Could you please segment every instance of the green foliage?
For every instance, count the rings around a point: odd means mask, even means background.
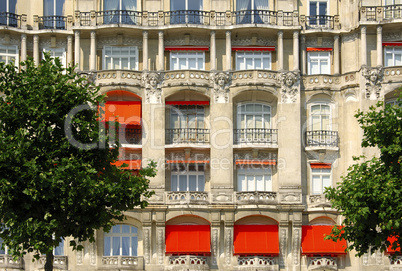
[[[326,237],[336,240],[345,238],[348,242],[348,250],[355,249],[360,257],[371,249],[385,251],[388,246],[393,245],[393,249],[400,246],[402,239],[392,244],[386,238],[393,236],[402,236],[402,187],[402,169],[401,165],[402,155],[402,107],[386,105],[384,109],[384,102],[378,102],[376,106],[371,107],[369,112],[364,113],[359,110],[355,116],[363,130],[364,136],[362,143],[362,147],[377,147],[380,151],[380,156],[368,160],[364,157],[354,158],[357,163],[349,167],[348,173],[336,187],[326,189],[326,195],[331,201],[334,208],[339,209],[344,218],[342,231],[336,228],[332,230],[333,235]],[[402,94],[397,101],[402,105]]]
[[[155,176],[156,172],[154,162],[145,168],[136,176],[111,164],[118,158],[118,148],[109,148],[109,140],[102,125],[98,120],[98,111],[96,105],[103,102],[104,97],[98,95],[98,89],[76,74],[72,67],[63,69],[58,59],[52,59],[47,55],[37,68],[31,58],[21,65],[25,66],[20,72],[15,66],[0,64],[0,87],[5,101],[0,103],[0,226],[2,230],[0,236],[15,256],[21,256],[28,252],[34,252],[38,258],[40,254],[49,254],[62,238],[71,236],[79,242],[86,240],[94,241],[94,230],[102,228],[109,230],[113,224],[112,220],[123,220],[123,211],[139,206],[143,209],[147,204],[140,196],[149,197],[153,193],[148,191],[149,177]],[[72,117],[71,125],[64,125],[72,109],[84,105],[87,110],[82,110]],[[82,143],[80,148],[70,144],[74,140]],[[82,248],[74,241],[70,244],[76,249]],[[91,105],[95,105],[95,110],[88,110]]]

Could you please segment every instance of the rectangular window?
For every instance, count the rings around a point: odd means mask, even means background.
[[[170,24],[201,24],[203,21],[203,0],[170,0]]]
[[[402,47],[386,47],[385,50],[385,65],[386,67],[397,66],[402,66]]]
[[[9,64],[13,62],[16,66],[18,66],[19,58],[19,54],[18,47],[16,46],[0,46],[0,62],[2,62],[6,64]]]
[[[43,24],[46,29],[65,29],[65,21],[63,17],[65,0],[44,0],[43,9],[44,7],[43,14],[44,14],[43,19]]]
[[[327,104],[315,104],[310,106],[310,114],[311,120],[310,118],[311,124],[311,129],[314,131],[326,130],[329,131],[331,130],[331,109],[329,105]]]
[[[238,191],[242,192],[245,191],[272,191],[272,174],[271,169],[259,169],[247,168],[245,169],[238,169],[237,177],[238,179]]]
[[[205,187],[205,173],[204,175],[205,165],[203,164],[172,164],[171,171],[171,191],[199,191],[203,192]]]
[[[136,24],[136,20],[137,20],[136,16],[138,16],[137,9],[137,0],[103,0],[103,14],[104,24]]]
[[[64,48],[44,48],[43,51],[43,53],[48,52],[46,53],[50,53],[50,56],[53,58],[59,57],[61,64],[64,66],[62,67],[66,67],[66,53]],[[42,59],[44,56],[45,55],[42,55]]]
[[[205,68],[205,53],[203,52],[171,52],[170,57],[170,70],[204,70]]]
[[[115,70],[119,69],[126,70],[138,70],[138,51],[137,47],[126,47],[108,46],[103,48],[103,70]]]
[[[317,51],[313,51],[315,52],[308,52],[308,73],[309,75],[322,74],[330,74],[330,52],[326,51],[321,52]]]
[[[269,11],[268,13],[269,5],[269,0],[236,0],[236,24],[243,24],[254,23],[256,24],[269,23]]]
[[[331,187],[331,169],[325,168],[312,168],[311,170],[312,190],[312,194],[323,194],[325,186],[326,187]]]
[[[327,21],[326,19],[327,11],[327,2],[326,0],[324,1],[310,1],[309,6],[309,24],[312,25],[317,25],[321,26],[326,25]]]
[[[271,68],[271,53],[269,52],[236,52],[236,70],[253,70],[257,69],[264,70],[270,70]]]
[[[6,25],[16,27],[17,25],[17,17],[15,16],[16,4],[17,0],[4,0],[0,1],[0,25]]]

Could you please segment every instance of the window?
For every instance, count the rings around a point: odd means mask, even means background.
[[[0,25],[5,25],[17,27],[17,19],[15,16],[16,8],[16,4],[17,0],[4,0],[0,1]]]
[[[104,47],[103,52],[103,69],[106,70],[116,69],[133,70],[138,70],[138,51],[137,47],[122,47],[112,46],[110,47]]]
[[[170,70],[203,70],[205,69],[204,65],[205,59],[204,52],[171,52],[170,59]]]
[[[312,194],[323,194],[325,186],[326,187],[331,187],[331,169],[325,168],[313,168],[311,169],[312,189]]]
[[[65,29],[65,18],[63,17],[64,9],[64,0],[44,0],[43,23],[44,28],[49,29]]]
[[[271,169],[259,169],[245,168],[243,169],[238,169],[237,177],[238,179],[238,191],[272,191],[272,176]]]
[[[238,129],[235,131],[235,142],[252,142],[256,143],[261,142],[272,142],[272,134],[270,130],[271,126],[271,107],[267,105],[255,103],[240,104],[237,109],[237,125]]]
[[[0,239],[0,254],[9,254],[8,248],[5,244],[4,249],[2,246],[4,242],[4,241],[1,237]]]
[[[269,23],[269,11],[268,13],[269,5],[269,0],[236,0],[236,20],[237,24],[241,24],[254,23],[258,24],[265,23]]]
[[[66,53],[64,48],[44,48],[43,51],[43,53],[48,52],[52,58],[56,58],[57,57],[59,58],[61,63],[64,66],[62,67],[66,67]],[[42,57],[44,57],[43,55]]]
[[[170,21],[171,24],[184,24],[188,23],[193,24],[199,24],[203,22],[203,12],[202,14],[203,6],[203,0],[170,0],[170,8],[171,12]]]
[[[239,70],[250,70],[257,69],[270,70],[271,68],[271,53],[269,52],[236,52],[236,69]]]
[[[324,1],[310,1],[309,6],[310,11],[309,14],[310,15],[309,20],[310,25],[319,25],[321,26],[326,24],[327,6],[327,2],[326,0]]]
[[[9,64],[13,62],[16,66],[18,66],[19,60],[19,56],[18,47],[16,46],[0,46],[0,62],[2,62],[6,64]]]
[[[386,67],[397,66],[402,66],[402,48],[400,47],[386,47],[385,50],[385,65]]]
[[[171,173],[171,191],[204,191],[205,185],[205,174],[204,176],[205,164],[172,164]]]
[[[310,112],[311,130],[315,131],[326,130],[331,130],[331,122],[330,124],[331,118],[331,110],[330,105],[326,104],[312,104],[310,108]]]
[[[103,15],[104,20],[104,24],[136,24],[137,8],[137,0],[104,0],[103,3],[104,17]]]
[[[402,0],[385,0],[384,13],[385,18],[401,18],[402,12]]]
[[[309,75],[322,74],[330,74],[330,52],[326,51],[322,51],[324,52],[308,52],[308,73]]]
[[[58,246],[53,249],[53,255],[56,256],[64,256],[64,239],[61,239],[61,240]]]
[[[104,256],[137,256],[138,240],[138,230],[136,227],[122,224],[123,225],[117,225],[113,226],[110,232],[104,234]]]

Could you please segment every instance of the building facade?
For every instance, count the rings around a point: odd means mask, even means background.
[[[324,187],[336,185],[346,173],[354,155],[375,155],[375,150],[361,148],[362,133],[354,116],[357,109],[366,110],[380,100],[391,103],[395,101],[395,93],[402,80],[402,0],[333,1],[325,0],[17,0],[2,0],[0,4],[0,60],[4,62],[23,61],[30,55],[38,64],[45,51],[61,59],[64,65],[75,65],[78,72],[92,80],[107,97],[106,117],[118,117],[121,127],[122,146],[119,164],[128,163],[128,169],[135,170],[153,160],[158,163],[158,175],[151,180],[150,188],[155,191],[146,209],[137,209],[127,212],[127,220],[113,227],[110,233],[98,231],[95,243],[85,243],[83,252],[70,251],[67,240],[55,250],[55,268],[62,270],[356,270],[402,270],[402,262],[399,258],[391,259],[387,253],[373,252],[358,259],[353,251],[345,254],[341,244],[324,243],[320,238],[343,219],[323,195]],[[17,262],[13,261],[5,249],[0,256],[0,270],[43,270],[44,259],[33,263],[31,254]]]

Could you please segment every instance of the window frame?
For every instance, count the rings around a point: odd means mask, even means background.
[[[195,116],[193,120],[195,124],[195,129],[205,129],[205,125],[206,123],[205,121],[206,117],[205,106],[200,105],[178,105],[174,106],[174,104],[170,109],[169,119],[170,125],[170,129],[186,129],[191,128],[190,116]],[[176,120],[179,124],[179,127],[175,127],[174,124]],[[183,122],[182,123],[182,118],[185,118],[185,123],[184,127],[182,126]],[[195,106],[194,110],[190,110],[192,106]],[[199,127],[198,123],[202,123],[202,127]],[[173,117],[176,116],[174,121]],[[183,107],[187,107],[188,108],[183,108]]]
[[[329,6],[330,1],[326,0],[309,0],[308,3],[308,11],[307,13],[309,16],[313,16],[311,14],[311,10],[310,8],[311,4],[309,3],[313,2],[317,2],[316,6],[316,10],[317,14],[314,16],[329,15],[330,13],[330,4]],[[319,5],[318,3],[321,2],[325,2],[326,4],[326,14],[319,14]]]
[[[310,187],[311,195],[319,195],[324,194],[325,187],[331,187],[333,186],[332,181],[332,167],[328,169],[329,168],[311,168],[311,165],[310,168],[310,180],[311,189]],[[320,189],[315,190],[314,181],[314,176],[319,176],[320,180]],[[324,176],[329,176],[329,182],[330,186],[324,186],[323,179]],[[315,170],[319,170],[321,172],[314,172]],[[317,191],[320,190],[320,192],[318,193],[314,192]],[[323,172],[323,171],[327,171],[328,172]]]
[[[64,68],[66,68],[67,67],[66,52],[65,48],[54,48],[46,47],[42,49],[42,58],[44,58],[44,53],[46,52],[50,52],[52,58],[60,57],[59,58]],[[60,52],[62,53],[62,57],[58,56],[55,56],[56,52]]]
[[[306,75],[315,75],[326,74],[330,75],[331,73],[331,58],[332,56],[331,51],[310,51],[312,52],[307,52],[307,56],[308,74]],[[317,59],[319,64],[319,69],[320,69],[319,73],[312,73],[311,61],[313,58],[313,60]],[[328,62],[328,73],[323,73],[322,69],[321,68],[321,61],[319,61],[323,59],[326,59]],[[311,55],[315,53],[319,54],[316,56],[313,56]],[[326,56],[320,55],[321,54],[327,54]]]
[[[184,70],[195,70],[204,71],[205,69],[205,52],[201,51],[172,51],[171,50],[169,60],[170,58],[170,69],[171,71]],[[197,67],[195,68],[189,68],[189,59],[193,57],[196,59],[195,63]],[[186,65],[187,67],[183,69],[180,68],[180,59],[186,59]],[[199,61],[201,60],[202,62],[202,68],[198,67]],[[178,68],[179,69],[174,69],[175,62],[177,62]]]
[[[309,103],[308,108],[308,114],[309,112],[308,119],[308,123],[309,131],[333,131],[332,122],[333,109],[333,105],[329,102],[317,102],[319,101],[315,102]],[[313,128],[313,124],[314,124],[313,120],[313,116],[316,116],[314,115],[319,115],[320,119],[320,128],[322,129],[314,130]],[[323,129],[323,121],[322,117],[326,115],[328,115],[328,129]],[[318,114],[313,114],[313,110],[311,109],[315,106],[320,106],[320,113]],[[329,110],[329,114],[323,114],[322,106],[328,106]]]
[[[205,192],[206,174],[206,164],[190,163],[187,164],[172,164],[170,167],[171,173],[171,177],[170,181],[171,185],[171,192]],[[180,176],[186,176],[186,190],[180,190]],[[190,190],[190,176],[196,176],[196,184],[195,186],[196,190]],[[190,171],[190,167],[195,167],[195,171]],[[176,176],[176,186],[174,186],[174,176]],[[203,176],[203,184],[202,180],[198,180],[200,176]],[[200,168],[202,165],[202,171]]]
[[[102,70],[133,70],[138,71],[139,69],[139,51],[137,46],[104,46],[102,50]],[[118,54],[114,55],[113,53],[113,49],[119,49],[121,53],[122,48],[128,48],[129,52],[129,54],[128,55]],[[129,69],[124,69],[122,68],[121,59],[124,58],[128,58],[128,61]],[[111,60],[111,69],[107,69],[107,63],[106,59],[108,56]],[[114,59],[119,59],[119,68],[117,69],[114,68]],[[107,48],[110,48],[111,52],[109,56],[106,52]],[[133,56],[135,60],[134,62],[134,66],[133,67],[130,58],[133,58]],[[134,53],[134,55],[130,55],[132,49]]]
[[[135,226],[128,224],[115,224],[110,230],[110,232],[104,232],[104,236],[103,240],[104,244],[103,252],[103,256],[119,256],[134,257],[138,256],[139,240],[139,228]],[[129,238],[129,255],[123,255],[123,238]],[[119,238],[119,252],[118,254],[114,254],[114,250],[113,243],[114,238]],[[128,226],[130,232],[128,233],[123,233],[123,226]],[[107,238],[109,238],[109,247],[110,249],[108,253],[105,253],[107,248],[106,243]],[[136,251],[133,251],[133,238],[136,239]],[[119,232],[113,232],[113,230],[118,226],[119,228]],[[137,232],[132,232],[133,230],[134,228]]]
[[[244,103],[239,103],[237,106],[237,110],[236,114],[237,120],[237,129],[256,129],[256,127],[253,127],[249,128],[247,124],[247,116],[253,116],[253,126],[256,126],[256,116],[261,115],[262,124],[263,124],[261,129],[271,129],[272,125],[272,107],[271,105],[266,103],[250,102],[246,102]],[[255,105],[260,105],[262,106],[262,110],[261,112],[255,111]],[[269,115],[269,121],[268,119],[269,127],[265,127],[266,122],[264,117],[265,115]],[[253,105],[254,109],[253,111],[247,111],[247,107],[249,105]],[[245,127],[242,127],[241,120],[242,122],[242,115],[245,116],[245,121],[244,119]],[[268,107],[269,108],[269,112],[265,113],[264,108],[264,107]],[[241,109],[243,106],[246,110],[246,111],[242,111]]]
[[[237,71],[248,70],[272,70],[272,56],[271,52],[258,52],[240,51],[236,51],[235,57],[236,63],[236,69]],[[246,67],[247,63],[247,59],[252,59],[252,65],[253,67],[249,69]],[[256,68],[255,61],[258,58],[261,62],[261,68]],[[268,66],[270,67],[264,68],[264,58],[268,58]],[[245,69],[240,68],[241,64],[245,65]],[[240,62],[241,58],[242,56],[243,62],[243,63]]]
[[[394,47],[385,47],[384,50],[384,65],[385,67],[389,67],[402,66],[402,46],[398,46]],[[401,57],[401,64],[399,65],[395,65],[395,56],[396,52],[394,51],[400,51],[398,52]],[[387,53],[389,53],[389,51],[392,51],[392,65],[388,65],[387,57]]]
[[[246,167],[248,168],[237,168],[237,172],[236,176],[237,180],[237,192],[273,192],[273,178],[272,169],[270,168],[253,168],[250,166]],[[258,190],[257,180],[256,177],[258,176],[262,176],[262,180],[264,188],[263,190]],[[250,186],[248,177],[254,177],[252,182],[253,182],[254,190],[249,188],[253,186]],[[243,189],[243,181],[247,187],[247,189]],[[266,176],[269,176],[269,180],[265,180]],[[244,176],[244,178],[240,180],[240,176]],[[267,188],[267,184],[268,182],[268,186]]]
[[[6,57],[6,61],[3,63],[8,64],[10,64],[10,60],[9,59],[10,57],[14,57],[15,61],[14,64],[17,68],[19,64],[19,49],[17,45],[0,45],[0,49],[5,49],[6,51],[6,53],[0,53],[0,56],[2,56]],[[7,52],[12,48],[13,50],[14,48],[16,52],[15,54],[11,54]]]

